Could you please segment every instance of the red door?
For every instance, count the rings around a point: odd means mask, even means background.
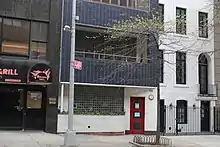
[[[145,110],[145,98],[141,97],[131,97],[130,100],[130,133],[133,134],[143,134],[144,132],[144,120],[145,112],[144,114]]]

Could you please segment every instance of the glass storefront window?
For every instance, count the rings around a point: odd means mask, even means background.
[[[17,19],[1,18],[0,16],[0,52],[4,53],[7,57],[9,53],[9,55],[13,55],[19,57],[23,57],[27,58],[36,59],[46,60],[47,43],[48,37],[48,23],[33,21],[28,21]]]
[[[46,50],[47,44],[46,43],[38,42],[32,42],[31,45],[31,58],[34,59],[39,59],[46,60]]]
[[[22,20],[12,19],[3,19],[3,30],[2,35],[3,33],[2,40],[2,52],[12,54],[24,55],[27,56],[29,51],[29,36],[30,22]]]
[[[37,59],[46,60],[47,43],[48,31],[48,24],[46,23],[36,22],[32,22],[31,25],[31,40],[30,57],[32,59]]]
[[[34,41],[41,41],[45,42],[47,41],[47,37],[48,27],[47,23],[33,22],[31,22],[31,40]]]
[[[1,45],[2,35],[1,37],[2,33],[2,18],[0,18],[0,48],[1,50]]]

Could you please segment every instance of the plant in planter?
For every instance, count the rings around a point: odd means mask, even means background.
[[[121,115],[125,115],[125,111],[117,112],[118,111],[114,112],[110,111],[106,110],[107,111],[102,110],[98,110],[92,111],[84,109],[74,109],[74,114],[81,115],[107,115],[114,116]]]

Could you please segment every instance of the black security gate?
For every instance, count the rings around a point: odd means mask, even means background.
[[[160,118],[162,119],[160,120],[161,126],[161,135],[190,135],[209,134],[213,134],[216,132],[220,132],[220,107],[218,108],[210,107],[210,103],[205,102],[201,102],[202,105],[198,107],[195,104],[191,107],[185,107],[184,105],[180,107],[174,106],[171,104],[167,106],[166,105],[162,106],[161,104]],[[214,129],[210,126],[213,126],[213,121],[214,123]],[[213,120],[214,117],[214,122]]]
[[[214,131],[216,132],[220,132],[220,107],[215,107],[214,110]]]
[[[160,131],[163,135],[165,133],[166,127],[166,123],[165,125],[166,121],[166,107],[164,103],[164,100],[160,100]]]

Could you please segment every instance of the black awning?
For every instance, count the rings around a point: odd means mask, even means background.
[[[36,60],[24,60],[12,59],[8,59],[0,58],[0,82],[3,83],[20,83],[39,84],[48,84],[52,83],[52,70],[48,62],[44,61]]]

